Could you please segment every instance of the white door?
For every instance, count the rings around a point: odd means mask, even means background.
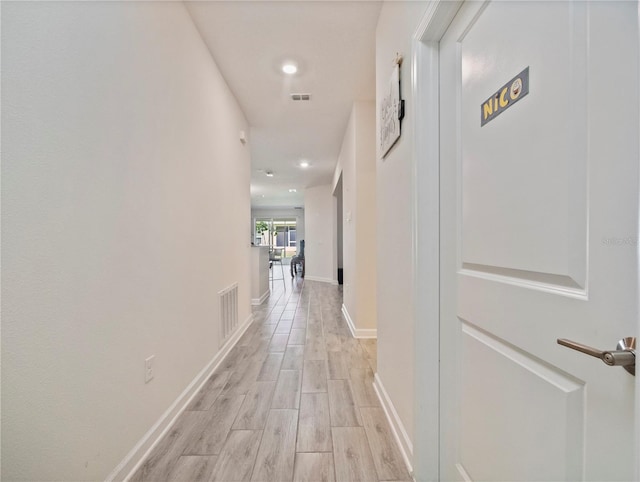
[[[440,331],[441,385],[440,479],[499,481],[634,480],[639,451],[634,410],[636,379],[621,367],[609,367],[600,360],[556,344],[559,337],[611,351],[622,337],[637,336],[638,137],[639,133],[638,6],[635,2],[497,2],[463,4],[440,43],[441,307]]]

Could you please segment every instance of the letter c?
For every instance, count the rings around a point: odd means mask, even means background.
[[[506,98],[507,90],[508,92],[508,87],[506,87],[501,91],[499,99],[500,107],[504,108],[505,107],[507,106],[509,102]]]

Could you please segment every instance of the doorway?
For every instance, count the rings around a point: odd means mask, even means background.
[[[333,195],[336,199],[336,204],[335,202],[337,212],[336,219],[336,232],[337,240],[336,244],[337,250],[337,278],[339,286],[343,284],[343,216],[343,191],[342,172],[334,189]]]

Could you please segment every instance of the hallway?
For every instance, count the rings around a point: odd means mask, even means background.
[[[134,482],[149,481],[258,481],[269,482],[302,481],[411,481],[372,385],[376,364],[376,340],[354,340],[341,316],[342,287],[296,278],[284,286],[280,281],[273,284],[271,297],[262,305],[254,308],[254,321],[234,348],[130,480]]]

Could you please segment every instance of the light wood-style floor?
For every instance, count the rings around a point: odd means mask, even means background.
[[[152,481],[247,481],[276,482],[299,481],[411,481],[372,385],[376,364],[376,340],[354,340],[341,315],[342,292],[340,287],[297,279],[273,282],[271,298],[254,310],[255,320],[234,348],[132,478],[133,482]]]

